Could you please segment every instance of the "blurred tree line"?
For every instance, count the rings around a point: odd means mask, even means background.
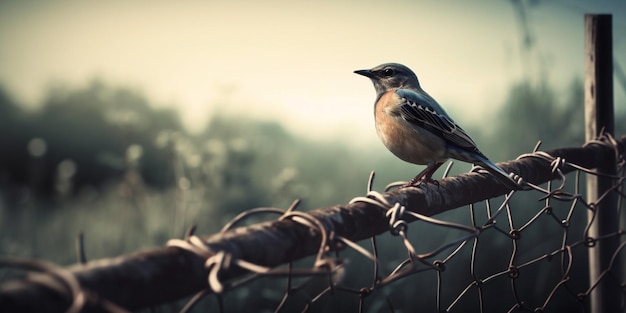
[[[172,168],[168,166],[169,152],[154,145],[154,139],[162,132],[180,132],[182,128],[178,115],[172,110],[151,108],[144,97],[132,90],[120,88],[110,88],[100,81],[93,81],[87,88],[72,90],[60,86],[52,87],[39,110],[25,111],[8,96],[6,91],[0,89],[0,107],[2,118],[0,125],[0,144],[5,152],[0,155],[0,180],[4,189],[20,193],[24,187],[38,197],[50,197],[56,192],[72,193],[84,187],[99,187],[125,174],[132,165],[132,158],[141,153],[142,163],[138,170],[143,180],[152,187],[162,188],[171,184],[173,176]],[[58,190],[64,174],[75,186],[70,190]]]
[[[63,194],[72,196],[84,189],[98,190],[129,178],[139,180],[143,186],[157,190],[174,187],[187,188],[202,186],[208,190],[229,189],[229,193],[240,194],[232,199],[252,198],[263,204],[280,191],[301,189],[296,178],[303,174],[313,174],[320,191],[332,190],[331,181],[347,184],[352,172],[332,161],[336,158],[347,157],[352,152],[339,143],[318,144],[301,138],[295,138],[275,122],[259,121],[236,115],[217,114],[202,133],[195,135],[186,132],[175,110],[152,107],[143,95],[130,89],[109,86],[96,79],[84,88],[71,88],[57,86],[50,89],[39,109],[28,111],[13,100],[6,91],[0,88],[0,145],[5,152],[0,155],[0,183],[5,197],[16,200],[25,195],[47,199]],[[62,184],[64,178],[71,181],[71,189]],[[324,176],[332,173],[346,173],[350,175]]]

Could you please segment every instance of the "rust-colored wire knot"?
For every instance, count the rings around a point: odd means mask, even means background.
[[[516,266],[512,265],[510,266],[509,267],[507,273],[510,278],[513,279],[517,279],[519,276],[519,270]]]
[[[586,237],[584,240],[584,242],[585,246],[591,248],[596,246],[597,240],[595,238],[591,237]]]
[[[514,240],[518,240],[521,239],[521,232],[517,229],[513,229],[509,232],[509,236]]]
[[[446,267],[444,261],[440,260],[436,260],[433,262],[433,266],[440,272],[444,272],[446,269]]]
[[[208,279],[207,279],[209,287],[217,294],[221,294],[224,290],[224,286],[219,278],[219,274],[222,269],[229,269],[231,261],[231,255],[221,251],[211,257],[205,261],[205,266],[209,271]]]
[[[405,215],[406,208],[397,203],[385,213],[389,221],[390,231],[392,235],[397,236],[402,233],[406,233],[408,229],[408,224],[403,218],[404,213]]]

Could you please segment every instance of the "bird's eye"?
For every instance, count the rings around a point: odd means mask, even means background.
[[[390,77],[394,75],[394,70],[389,68],[382,70],[382,75],[385,77]]]

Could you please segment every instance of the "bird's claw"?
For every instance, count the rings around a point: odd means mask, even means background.
[[[433,184],[439,187],[440,185],[439,181],[429,178],[419,177],[421,178],[410,180],[408,183],[401,186],[398,188],[417,187],[418,187],[423,184]]]

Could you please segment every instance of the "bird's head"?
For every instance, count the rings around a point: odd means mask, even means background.
[[[389,90],[401,88],[412,89],[421,89],[417,78],[413,71],[404,65],[396,63],[386,63],[377,66],[371,69],[353,71],[354,73],[365,76],[371,79],[374,85],[378,95],[380,95]]]

